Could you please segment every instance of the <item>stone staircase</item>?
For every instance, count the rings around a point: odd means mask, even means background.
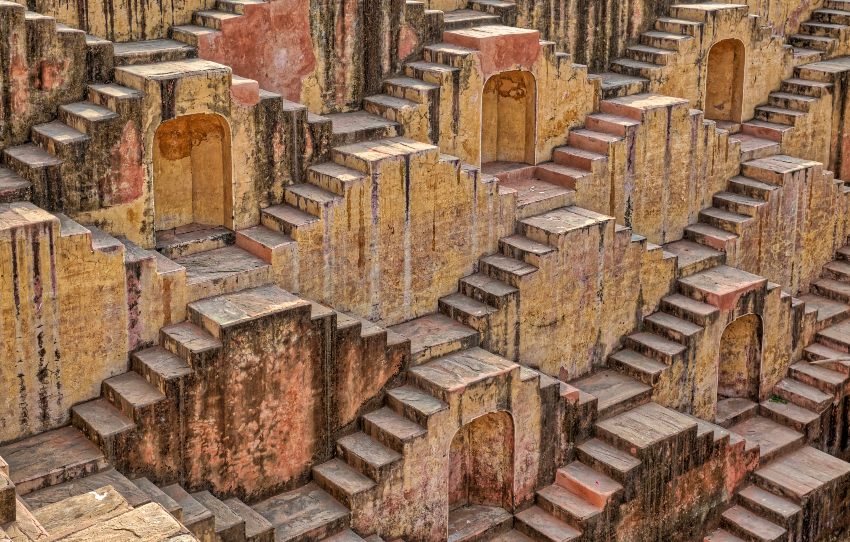
[[[795,47],[797,54],[805,54],[812,61],[818,61],[823,59],[846,54],[848,39],[850,35],[850,4],[845,0],[826,0],[822,8],[813,11],[810,20],[801,23],[798,33],[787,37],[788,42]]]
[[[126,190],[141,190],[140,179],[128,178],[126,174],[112,169],[112,156],[121,144],[126,124],[130,121],[138,123],[141,113],[142,91],[113,83],[87,85],[87,100],[60,105],[57,120],[33,126],[30,143],[5,149],[2,156],[5,167],[16,175],[30,183],[32,200],[38,205],[49,210],[79,213],[121,203],[122,194],[114,189],[123,182]],[[118,67],[174,61],[194,58],[195,50],[184,45],[167,39],[114,45],[113,63]],[[133,171],[132,165],[123,163],[125,170]],[[6,175],[6,182],[21,182]]]

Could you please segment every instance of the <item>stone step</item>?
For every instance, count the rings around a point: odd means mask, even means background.
[[[745,398],[727,398],[718,401],[715,421],[719,425],[726,428],[736,425],[753,417],[758,413],[758,404]]]
[[[216,0],[216,7],[218,10],[237,14],[244,15],[247,9],[249,9],[253,6],[260,6],[265,4],[266,0]]]
[[[358,111],[354,112],[330,114],[325,116],[332,122],[332,145],[336,146],[352,144],[366,141],[394,137],[400,135],[398,123],[389,120],[381,116],[365,111]]]
[[[748,542],[748,541],[738,537],[722,528],[718,528],[713,531],[705,537],[704,542]]]
[[[756,416],[728,428],[734,433],[744,438],[746,442],[746,450],[752,450],[758,445],[761,463],[764,464],[781,455],[797,448],[803,444],[804,435],[763,416]]]
[[[614,218],[577,206],[573,206],[553,210],[540,215],[520,220],[517,230],[531,240],[556,247],[568,242],[570,235],[577,232],[585,232],[590,228],[596,227],[601,229],[614,226]]]
[[[826,263],[823,267],[823,277],[843,282],[847,282],[850,283],[850,262],[840,260],[837,260]]]
[[[114,44],[114,58],[116,66],[138,65],[181,60],[197,57],[197,50],[193,47],[179,41],[167,39],[151,39],[153,40],[134,41]]]
[[[701,326],[706,326],[716,319],[719,314],[718,308],[709,304],[700,302],[678,293],[664,297],[661,303],[661,307],[664,311]]]
[[[584,530],[591,524],[598,521],[604,509],[589,502],[580,495],[557,484],[552,484],[537,491],[536,496],[536,504],[541,508],[558,519]]]
[[[744,195],[757,200],[768,201],[772,193],[780,188],[778,186],[747,177],[741,176],[736,176],[729,180],[729,191],[738,194]]]
[[[562,542],[577,541],[581,539],[582,532],[557,518],[538,506],[532,506],[514,516],[515,528],[522,533],[540,542]]]
[[[230,508],[208,491],[201,491],[190,494],[192,497],[202,505],[213,515],[214,521],[214,530],[216,539],[223,541],[240,541],[245,540],[245,521]]]
[[[492,536],[500,535],[510,530],[513,518],[510,513],[499,507],[472,504],[449,511],[448,524],[448,540],[454,542],[468,542],[480,540],[490,540]]]
[[[804,383],[794,378],[783,378],[774,388],[773,393],[786,400],[804,408],[820,413],[827,409],[832,404],[834,397],[830,394],[825,393],[817,388]]]
[[[575,148],[594,153],[607,156],[609,151],[609,146],[623,140],[623,136],[618,135],[605,132],[596,131],[584,128],[571,130],[569,134],[568,141],[569,145]]]
[[[573,190],[585,179],[590,177],[594,174],[589,170],[582,169],[563,165],[552,162],[544,162],[535,167],[534,175],[541,180],[557,186],[559,186]]]
[[[685,35],[678,33],[653,30],[642,33],[640,37],[640,43],[649,46],[678,51],[680,51],[689,43],[693,41],[693,37],[689,35]]]
[[[497,313],[497,309],[477,300],[460,293],[454,293],[439,299],[438,304],[439,312],[449,317],[463,325],[473,328],[480,333],[488,329],[490,324],[490,316]]]
[[[427,427],[431,417],[438,413],[449,409],[448,405],[435,397],[412,385],[404,385],[387,391],[387,404],[398,413],[403,415],[423,427]]]
[[[639,483],[641,461],[628,453],[598,438],[591,438],[576,447],[577,458],[584,464],[608,476],[623,486],[628,499]]]
[[[307,228],[319,222],[319,218],[287,204],[266,207],[261,212],[261,221],[264,226],[275,231],[288,235],[292,235],[294,231],[300,228]]]
[[[233,245],[235,241],[235,234],[232,230],[219,226],[210,226],[202,224],[192,223],[174,229],[157,231],[155,249],[168,258],[173,260],[185,256]]]
[[[665,244],[663,249],[676,256],[679,276],[688,276],[724,263],[726,258],[725,253],[704,244],[688,240],[680,240]]]
[[[556,484],[580,496],[587,502],[601,509],[605,508],[610,504],[618,502],[623,492],[623,486],[615,480],[579,461],[574,461],[556,471]]]
[[[622,73],[617,73],[612,71],[598,74],[601,80],[602,98],[607,99],[621,97],[648,92],[650,82],[647,78],[640,76],[627,75]]]
[[[86,134],[69,126],[59,120],[34,126],[31,132],[31,141],[47,152],[61,158],[83,159],[91,138]]]
[[[237,498],[231,498],[222,502],[227,506],[238,516],[244,521],[245,527],[245,538],[246,542],[274,542],[275,531],[274,527],[268,520],[246,504]]]
[[[447,11],[444,15],[444,30],[447,31],[465,29],[480,26],[500,24],[500,17],[496,15],[485,13],[477,10],[467,9],[457,9],[459,10]]]
[[[251,507],[272,524],[275,530],[274,541],[279,542],[292,542],[308,540],[319,540],[349,528],[350,511],[314,483],[310,483],[299,488],[273,496]]]
[[[850,12],[840,9],[832,9],[827,8],[823,9],[817,9],[812,12],[811,15],[812,20],[815,21],[836,24],[845,26],[850,25]]]
[[[841,41],[847,37],[848,29],[848,25],[815,21],[812,20],[801,23],[800,28],[801,34],[813,37],[826,37]]]
[[[137,507],[151,502],[151,498],[123,475],[112,467],[93,474],[75,479],[56,485],[50,486],[27,494],[21,498],[28,508],[34,511],[53,504],[60,503],[66,499],[100,489],[106,486],[112,486],[124,499],[130,506]]]
[[[781,85],[781,91],[798,95],[803,95],[815,98],[821,98],[832,89],[833,85],[830,83],[799,78],[794,77],[784,80]]]
[[[201,40],[208,39],[219,34],[220,31],[200,25],[188,24],[188,25],[171,26],[171,36],[174,40],[179,41],[193,47],[198,47]]]
[[[164,493],[173,499],[182,509],[183,518],[180,522],[200,540],[215,540],[215,517],[207,508],[191,495],[187,492],[178,484],[173,484],[161,488]]]
[[[107,124],[115,120],[119,119],[119,115],[110,109],[95,104],[90,102],[78,102],[60,106],[58,113],[59,120],[78,131],[89,135],[96,133],[100,126]]]
[[[188,364],[189,367],[200,368],[208,365],[216,360],[222,348],[222,342],[202,328],[190,322],[186,321],[178,324],[174,324],[163,327],[160,331],[160,343],[167,350]]]
[[[365,542],[365,540],[350,529],[346,529],[338,533],[326,538],[322,539],[325,542]]]
[[[637,332],[626,337],[624,343],[626,347],[636,351],[646,356],[670,366],[682,360],[687,347],[677,342],[668,339],[654,333],[644,332]]]
[[[741,129],[742,133],[770,140],[781,143],[785,134],[794,128],[788,125],[754,119],[743,123]]]
[[[364,432],[358,432],[344,437],[337,440],[337,454],[348,463],[377,482],[381,482],[389,476],[391,472],[403,459],[402,455],[394,450],[385,446]]]
[[[139,374],[166,396],[175,396],[180,383],[193,373],[191,368],[186,361],[160,346],[154,346],[131,354],[131,369]]]
[[[324,163],[313,165],[308,170],[308,178],[309,182],[327,191],[340,196],[345,196],[348,191],[354,186],[360,183],[366,178],[364,174],[356,170],[341,165],[334,162],[324,162]]]
[[[123,413],[106,399],[102,398],[75,405],[71,410],[71,424],[80,430],[93,442],[98,446],[109,459],[117,459],[116,454],[119,440],[128,436],[136,427],[134,421]]]
[[[699,216],[700,222],[735,234],[739,236],[742,235],[745,224],[751,221],[752,217],[714,207],[710,207],[700,211]]]
[[[774,141],[739,132],[729,136],[730,141],[738,141],[741,147],[741,161],[746,161],[773,155],[780,153],[780,145]]]
[[[4,167],[0,167],[0,203],[9,203],[17,201],[28,201],[32,196],[32,190],[31,183],[13,171]]]
[[[613,417],[597,422],[595,427],[597,437],[620,449],[628,450],[630,454],[643,461],[661,456],[657,454],[682,454],[686,457],[688,453],[697,451],[698,426],[696,421],[685,415],[655,403],[650,402]],[[672,472],[684,465],[673,465]]]
[[[401,98],[423,105],[432,103],[439,98],[440,85],[424,81],[420,79],[408,77],[395,77],[383,80],[383,91],[387,94],[396,98]]]
[[[32,512],[32,518],[46,531],[50,533],[49,540],[69,539],[73,540],[75,533],[86,530],[90,527],[108,522],[112,518],[125,513],[133,509],[118,491],[111,487],[103,487],[93,491],[68,497],[59,502],[42,507]],[[30,538],[29,534],[35,534],[27,529],[20,529],[28,533],[22,538],[26,540],[38,539],[37,535]],[[12,509],[17,507],[13,498]],[[16,536],[15,540],[21,539]]]
[[[658,65],[668,65],[678,52],[674,50],[661,48],[649,45],[635,45],[627,48],[626,53],[629,58],[635,60]]]
[[[797,504],[802,505],[818,493],[839,483],[850,475],[850,464],[826,453],[809,446],[804,446],[775,460],[757,469],[752,475],[753,480],[759,487],[783,496]]]
[[[284,190],[285,203],[304,212],[320,218],[324,217],[328,209],[342,202],[343,198],[336,194],[311,183],[302,183],[287,186]]]
[[[805,435],[809,441],[817,437],[820,433],[820,415],[812,411],[778,398],[772,397],[765,400],[760,403],[758,411],[759,415],[770,419]]]
[[[105,107],[122,115],[126,115],[132,112],[134,106],[142,101],[143,94],[137,90],[113,83],[106,84],[89,84],[87,93],[88,101],[99,106]]]
[[[459,281],[459,292],[476,300],[487,304],[498,309],[508,307],[514,304],[518,298],[519,292],[517,288],[497,279],[481,273],[477,273],[463,278]]]
[[[501,254],[493,254],[495,255],[485,256],[479,260],[479,272],[512,286],[519,288],[525,279],[529,278],[538,271],[537,267],[515,258]]]
[[[790,531],[792,535],[797,530],[798,522],[802,513],[800,506],[784,497],[763,489],[754,484],[750,484],[742,489],[737,493],[737,500],[741,505],[767,520]]]
[[[517,530],[513,529],[495,536],[496,537],[490,538],[490,542],[534,542],[534,540]]]
[[[821,279],[813,283],[812,288],[814,292],[825,297],[844,303],[850,303],[850,284],[832,279]]]
[[[781,186],[793,180],[795,175],[820,165],[819,163],[787,155],[775,155],[770,157],[754,160],[742,164],[741,171],[742,175],[767,183]]]
[[[844,261],[850,261],[850,245],[847,245],[840,248],[836,251],[836,259]]]
[[[773,107],[804,112],[808,113],[812,105],[818,101],[817,98],[799,94],[784,92],[772,92],[769,96],[769,105]]]
[[[410,369],[408,374],[409,382],[444,402],[449,403],[459,394],[471,387],[485,383],[489,385],[508,385],[509,377],[519,378],[519,365],[498,355],[477,347],[455,352]]]
[[[805,112],[780,107],[768,106],[760,106],[755,109],[755,119],[773,123],[795,126],[806,116]]]
[[[682,294],[702,302],[721,308],[731,308],[731,305],[745,293],[764,289],[767,285],[767,278],[724,265],[678,280],[678,288]]]
[[[2,153],[3,162],[11,172],[30,183],[31,198],[38,205],[50,208],[61,208],[62,194],[61,172],[60,170],[63,161],[34,144],[28,143],[23,145],[8,147]]]
[[[779,542],[785,536],[786,530],[770,521],[765,519],[749,510],[739,505],[735,505],[723,512],[721,516],[721,524],[732,533],[742,536],[750,540],[754,540],[760,542]]]
[[[215,30],[221,30],[226,22],[240,17],[239,14],[216,10],[204,10],[194,12],[192,20],[193,24],[206,27]]]
[[[422,364],[439,357],[479,345],[480,336],[477,330],[462,324],[443,314],[436,313],[411,320],[388,328],[392,332],[409,339],[411,343],[411,360],[414,365]]]
[[[661,362],[643,355],[631,349],[624,349],[616,352],[608,357],[608,365],[614,369],[627,375],[647,385],[652,386],[658,382],[662,374],[668,369],[667,365]]]
[[[375,411],[365,414],[362,418],[364,431],[373,438],[402,454],[407,444],[425,435],[427,430],[417,423],[397,413],[389,407],[384,407]]]
[[[564,186],[533,177],[526,178],[506,179],[500,182],[501,187],[516,190],[517,219],[522,219],[550,211],[562,207],[573,205],[575,201],[575,190]]]
[[[107,468],[107,462],[102,453],[82,432],[73,427],[67,426],[61,428],[44,432],[0,447],[0,455],[8,464],[9,476],[16,486],[17,494],[22,496],[39,489],[83,477]]]
[[[592,130],[611,134],[620,137],[624,137],[641,125],[641,122],[630,118],[619,115],[607,113],[594,113],[586,117],[585,122],[587,128]]]
[[[227,294],[258,286],[272,282],[271,266],[266,262],[237,246],[229,246],[177,258],[173,261],[186,269],[187,301],[191,302],[214,296]]]
[[[157,404],[167,399],[164,394],[139,374],[133,371],[129,371],[103,381],[102,391],[104,397],[128,418],[136,423],[141,423]]]
[[[361,496],[368,494],[376,485],[373,480],[339,458],[335,458],[312,468],[312,472],[315,482],[335,499],[339,501],[347,507],[352,508]]]
[[[160,505],[170,514],[179,521],[183,521],[183,510],[181,505],[173,498],[164,492],[152,482],[146,478],[141,478],[133,480],[133,484],[152,501]]]
[[[435,63],[454,68],[462,68],[467,58],[478,53],[475,49],[447,43],[441,43],[433,45],[429,45],[424,48],[424,61],[430,63]]]
[[[574,387],[597,398],[598,415],[600,419],[615,415],[649,401],[652,393],[652,387],[641,382],[625,374],[610,370],[604,370],[569,383]]]
[[[730,212],[757,218],[760,210],[767,204],[764,200],[751,197],[747,195],[730,192],[719,192],[713,196],[713,206]]]
[[[602,165],[608,161],[608,153],[593,152],[575,147],[565,146],[554,149],[553,154],[553,161],[557,164],[582,170],[597,172]]]
[[[788,35],[787,42],[793,46],[817,50],[829,54],[833,51],[836,46],[836,39],[830,36],[816,35],[804,33]],[[818,32],[818,26],[808,26],[803,28],[801,24],[800,32]]]
[[[672,17],[657,17],[655,23],[655,28],[662,31],[686,35],[695,36],[701,31],[703,24],[698,22]]]
[[[421,105],[413,101],[397,97],[387,94],[380,94],[365,97],[363,101],[363,110],[369,113],[381,116],[393,122],[399,121],[413,114]]]
[[[823,366],[844,374],[850,375],[850,356],[845,352],[840,351],[819,343],[812,343],[804,349],[804,356],[808,361],[817,363],[821,366]]]
[[[650,79],[658,76],[664,67],[657,64],[624,58],[620,58],[615,60],[611,63],[610,68],[613,72],[636,77],[641,77]]]
[[[848,375],[822,366],[809,363],[804,361],[800,361],[790,367],[790,376],[803,383],[816,388],[826,393],[837,397],[841,395],[848,380]]]
[[[649,332],[657,334],[666,338],[687,346],[697,339],[702,333],[704,328],[687,320],[679,318],[675,315],[660,311],[651,314],[644,319],[644,326]]]

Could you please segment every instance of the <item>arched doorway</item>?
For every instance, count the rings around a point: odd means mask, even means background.
[[[500,73],[493,76],[486,82],[483,95],[481,134],[481,164],[496,162],[516,162],[533,164],[535,160],[536,96],[536,83],[533,75],[526,71],[517,70]]]
[[[486,414],[472,421],[457,431],[451,443],[449,454],[449,540],[464,536],[458,530],[464,528],[464,517],[470,514],[479,517],[486,516],[495,522],[510,519],[513,508],[513,486],[514,430],[513,421],[509,413],[501,411]]]
[[[722,335],[720,347],[718,366],[718,395],[722,398],[745,398],[753,400],[758,400],[760,384],[760,374],[762,354],[762,325],[760,317],[754,314],[747,314],[736,319],[727,326]]]
[[[169,230],[190,224],[232,227],[231,142],[229,125],[222,117],[212,114],[193,114],[178,117],[163,123],[157,128],[154,140],[154,222],[156,231]]]
[[[725,39],[713,45],[709,52],[708,58],[704,106],[705,118],[713,120],[731,123],[738,123],[742,122],[743,100],[743,90],[745,67],[745,50],[743,42],[737,39]]]

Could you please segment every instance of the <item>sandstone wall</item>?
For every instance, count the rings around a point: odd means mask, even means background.
[[[128,348],[123,245],[95,230],[91,231],[67,219],[60,219],[27,203],[0,205],[2,270],[0,282],[0,320],[3,336],[0,351],[0,385],[9,392],[0,396],[0,440],[7,440],[46,430],[67,422],[71,405],[98,395],[102,380],[126,370]]]

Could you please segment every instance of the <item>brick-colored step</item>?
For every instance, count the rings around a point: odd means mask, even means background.
[[[725,528],[736,534],[758,542],[779,542],[786,533],[785,529],[741,506],[735,505],[725,511],[721,517],[721,522]]]

